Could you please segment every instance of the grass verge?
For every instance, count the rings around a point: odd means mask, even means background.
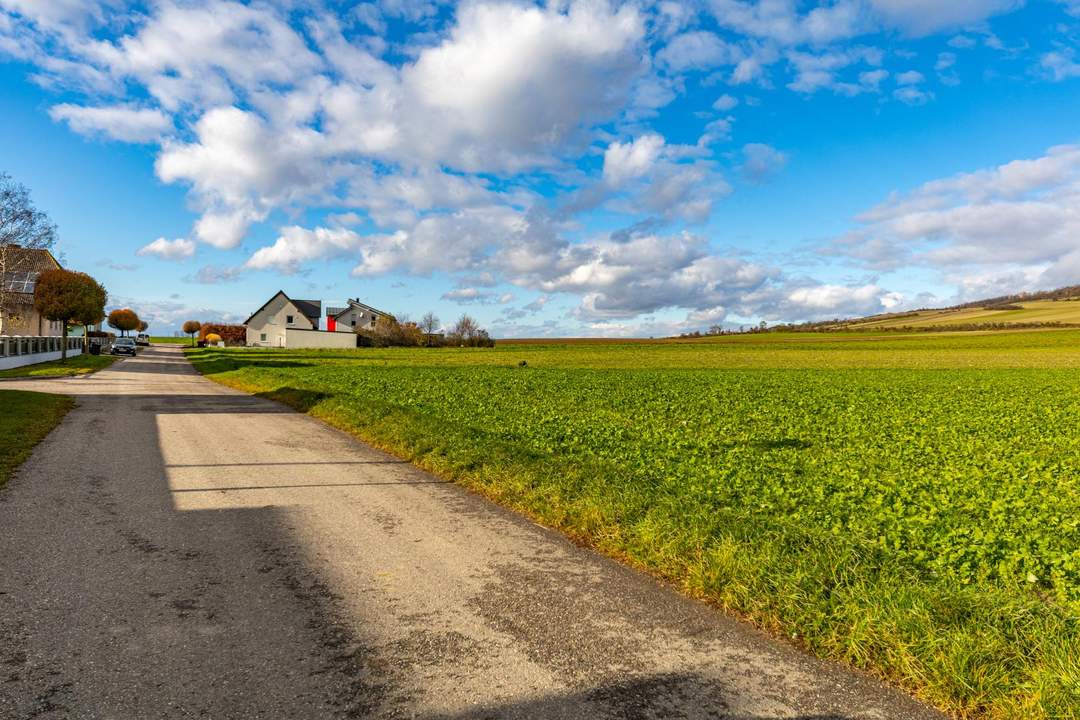
[[[39,363],[0,371],[0,378],[33,377],[57,377],[83,375],[97,371],[107,367],[117,360],[118,356],[82,354],[74,357],[69,357],[65,363],[58,360]]]
[[[896,547],[822,525],[809,512],[801,519],[766,509],[816,478],[826,478],[820,505],[845,492],[864,492],[876,503],[878,487],[868,482],[888,469],[941,491],[937,505],[949,508],[954,500],[941,486],[937,471],[963,461],[946,483],[982,478],[973,485],[991,490],[985,505],[1000,505],[1009,487],[994,487],[995,478],[1031,491],[1075,469],[1068,412],[1052,424],[1066,433],[1041,450],[1038,418],[1077,397],[1072,373],[1041,374],[1019,371],[902,374],[864,370],[827,376],[794,370],[768,374],[566,371],[574,363],[608,363],[578,350],[550,370],[453,371],[451,364],[472,354],[422,352],[330,354],[207,350],[187,352],[199,370],[223,384],[283,402],[567,533],[576,539],[666,579],[689,593],[744,616],[818,654],[878,674],[959,717],[1058,719],[1080,717],[1080,618],[1076,604],[996,579],[934,573],[935,551],[919,565],[902,559],[904,537],[940,533],[939,522],[915,508],[919,483],[902,484],[883,509],[883,520],[898,526]],[[693,483],[728,472],[728,485],[791,473],[759,507],[713,505]],[[1014,519],[1002,526],[1026,542],[1022,521],[1046,519],[1066,505],[1060,496],[1050,511],[1021,503],[1001,509]],[[697,435],[694,426],[725,417],[743,396],[752,400],[734,428]],[[978,531],[981,494],[969,511],[951,510],[958,532]],[[688,398],[703,396],[721,378],[720,404],[697,406]],[[655,471],[664,460],[688,461],[704,446],[701,473],[686,463]],[[970,537],[953,542],[966,553],[990,544],[991,537]],[[876,459],[849,485],[838,484],[842,473],[854,474],[861,456]],[[679,346],[649,355],[657,364],[679,362]],[[908,477],[895,457],[906,449],[920,476]],[[665,395],[685,380],[694,382],[690,395]],[[786,416],[791,432],[779,441],[771,435]],[[964,412],[947,413],[933,401],[959,402]],[[679,426],[682,430],[651,437],[653,425]],[[956,354],[927,342],[916,352]],[[1023,353],[1041,339],[1013,341]],[[528,367],[540,365],[547,350],[537,350]],[[1030,419],[1020,412],[1027,406],[1040,408]],[[633,456],[644,469],[640,474],[626,461]],[[987,572],[1006,565],[1003,553]],[[982,452],[998,439],[1000,452]],[[631,390],[614,402],[619,385]]]
[[[0,389],[0,457],[0,489],[4,486],[14,470],[26,460],[35,446],[57,425],[74,405],[74,400],[68,396]]]

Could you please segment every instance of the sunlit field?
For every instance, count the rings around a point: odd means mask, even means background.
[[[829,657],[881,674],[946,709],[968,716],[1056,718],[1078,716],[1080,705],[1080,373],[1080,331],[930,334],[764,334],[666,342],[501,344],[493,349],[362,349],[354,351],[188,350],[198,369],[221,383],[282,400],[658,575]]]

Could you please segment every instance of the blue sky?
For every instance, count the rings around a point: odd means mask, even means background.
[[[700,3],[474,2],[456,5],[424,0],[364,3],[287,0],[253,2],[78,0],[0,0],[0,169],[22,182],[58,224],[65,263],[102,279],[114,305],[134,307],[159,332],[170,332],[187,318],[241,320],[277,290],[335,305],[348,296],[413,318],[433,309],[446,323],[468,311],[497,335],[662,335],[721,325],[818,319],[905,309],[1080,282],[1080,57],[1080,2],[1011,0],[841,0],[818,4],[781,0],[714,0]]]

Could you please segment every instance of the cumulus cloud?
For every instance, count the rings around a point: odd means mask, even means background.
[[[234,107],[212,109],[201,117],[195,127],[196,139],[191,143],[167,142],[156,162],[157,175],[165,182],[188,181],[204,213],[194,229],[200,240],[219,248],[231,248],[239,244],[251,223],[264,219],[273,207],[312,198],[340,177],[333,165],[324,164],[323,149],[316,131],[309,128],[293,128],[284,132],[272,131],[257,114]]]
[[[361,238],[357,233],[345,228],[324,228],[307,229],[297,226],[282,228],[280,235],[272,245],[258,249],[245,264],[245,268],[258,270],[275,269],[281,272],[291,274],[297,272],[304,263],[313,260],[341,256],[355,250],[360,246]]]
[[[783,168],[786,155],[763,143],[724,148],[736,134],[734,95],[724,94],[697,116],[704,126],[697,141],[666,139],[651,128],[652,118],[696,81],[711,83],[778,85],[807,96],[824,90],[844,97],[891,90],[896,100],[915,105],[933,99],[919,70],[890,75],[885,53],[866,35],[883,29],[913,36],[944,30],[986,33],[978,24],[1019,4],[1010,0],[911,1],[842,0],[816,5],[790,0],[713,0],[700,6],[575,0],[540,5],[480,0],[451,8],[435,0],[401,0],[357,4],[346,12],[309,12],[292,2],[161,0],[136,6],[117,0],[0,0],[0,53],[32,64],[36,81],[67,93],[49,114],[80,134],[159,146],[155,167],[159,180],[185,187],[197,216],[187,240],[157,240],[138,252],[174,260],[193,256],[196,241],[224,250],[238,247],[256,224],[287,217],[274,242],[255,250],[241,267],[206,265],[187,279],[193,282],[226,282],[251,269],[295,274],[313,262],[338,262],[363,277],[389,272],[446,273],[460,286],[446,295],[474,290],[488,303],[502,297],[487,288],[507,283],[550,297],[563,293],[581,298],[577,316],[596,327],[664,309],[686,309],[689,322],[743,312],[782,317],[886,307],[891,296],[877,284],[828,285],[791,277],[746,258],[717,255],[705,239],[675,231],[709,219],[717,202],[732,190],[724,176],[737,173],[761,183]],[[894,252],[902,222],[865,219],[861,230],[893,223],[890,232],[865,237],[859,248],[867,257]],[[1070,49],[1059,48],[1040,59],[1047,78],[1062,80],[1078,73]],[[596,209],[627,217],[625,231],[602,233],[577,215]],[[1046,193],[1032,192],[1026,229],[1045,223]],[[934,68],[945,85],[956,57],[942,52]],[[924,254],[950,244],[929,226]],[[403,24],[413,24],[394,45],[379,36]],[[326,210],[322,224],[298,225],[311,209]],[[961,48],[967,35],[957,35],[949,44]],[[964,212],[953,206],[958,228]],[[117,98],[140,97],[137,106]]]
[[[707,70],[723,65],[735,64],[743,58],[743,53],[739,48],[726,42],[713,33],[705,31],[695,31],[681,34],[670,41],[657,55],[657,61],[666,68],[674,72],[689,70]]]
[[[1023,277],[1028,287],[1074,282],[1080,263],[1076,240],[1080,233],[1080,146],[1069,145],[1052,148],[1040,157],[1009,162],[998,166],[928,182],[908,193],[897,194],[857,217],[858,228],[829,242],[822,250],[880,270],[916,264],[949,271],[953,280],[970,272],[984,278],[996,276]]]
[[[644,176],[653,166],[665,145],[664,138],[657,134],[646,134],[627,143],[614,142],[610,144],[604,154],[603,177],[610,185],[619,186],[628,180]]]
[[[140,256],[155,256],[167,260],[182,260],[190,258],[195,254],[195,243],[183,238],[171,240],[160,237],[138,250],[136,254]]]
[[[819,53],[792,51],[787,54],[787,58],[795,72],[795,78],[786,86],[791,90],[802,93],[811,94],[823,89],[828,89],[843,95],[855,95],[877,87],[872,83],[864,84],[841,80],[837,75],[842,71],[852,66],[865,65],[876,67],[882,63],[883,54],[879,49],[870,47],[856,47],[848,49]],[[863,74],[872,81],[874,76]]]

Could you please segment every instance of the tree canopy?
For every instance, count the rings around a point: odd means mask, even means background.
[[[60,269],[53,269],[41,273],[38,277],[34,293],[34,306],[47,319],[61,322],[63,327],[63,337],[67,337],[69,325],[73,323],[92,324],[99,321],[104,314],[105,292],[103,287],[92,277],[84,273]],[[62,346],[62,359],[66,361],[67,347],[66,341]]]
[[[139,327],[140,320],[137,314],[131,308],[122,308],[111,311],[108,316],[108,325],[113,328],[120,331],[122,336],[127,332],[135,330]]]

